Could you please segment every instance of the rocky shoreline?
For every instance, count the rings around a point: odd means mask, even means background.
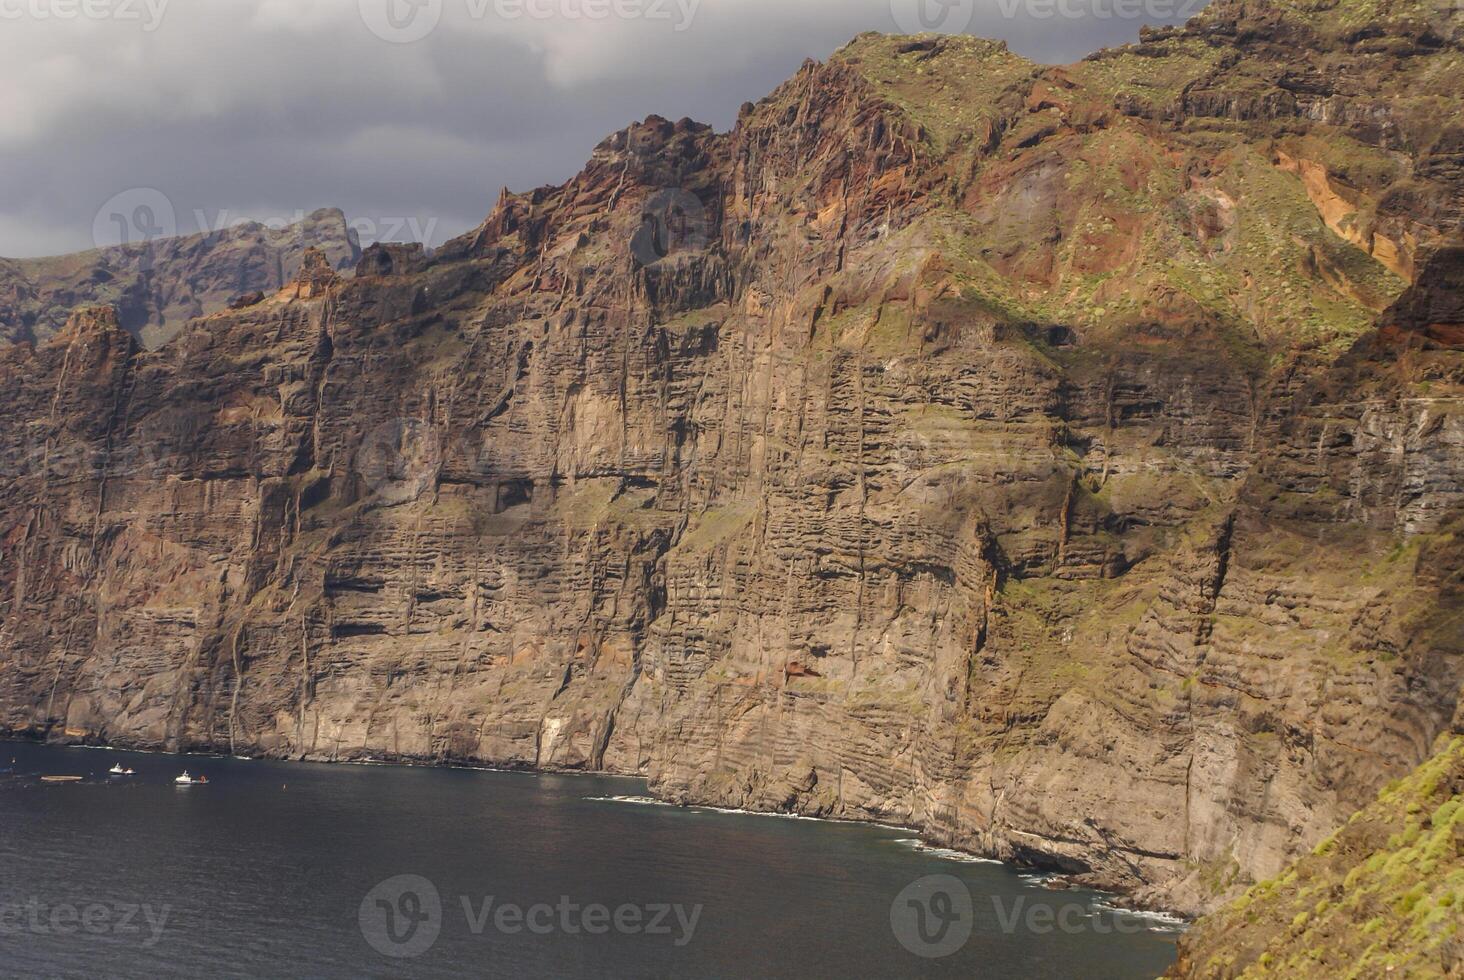
[[[1151,906],[1203,914],[1280,874],[1430,753],[1459,710],[1464,658],[1455,618],[1464,590],[1464,247],[1458,246],[1464,174],[1439,106],[1458,106],[1454,42],[1390,21],[1381,35],[1346,22],[1348,3],[1307,11],[1221,0],[1190,24],[1064,67],[1037,65],[977,38],[862,38],[743,110],[731,132],[653,117],[610,136],[568,183],[503,196],[481,227],[436,251],[374,245],[348,275],[316,251],[289,284],[242,297],[146,351],[112,307],[75,309],[54,337],[0,347],[0,476],[0,729],[270,758],[480,760],[518,769],[636,772],[665,800],[915,825],[936,844],[1060,871]]]
[[[921,828],[883,822],[876,818],[867,819],[827,817],[767,810],[751,810],[721,806],[713,801],[676,802],[649,796],[646,801],[659,805],[702,810],[724,814],[807,820],[819,823],[846,823],[919,834],[917,850],[948,852],[950,860],[992,863],[1039,875],[1038,883],[1047,890],[1060,891],[1079,888],[1104,894],[1114,899],[1113,908],[1120,911],[1155,916],[1158,920],[1177,927],[1187,926],[1194,918],[1170,909],[1133,903],[1122,892],[1067,877],[1050,869],[1014,863],[931,840]],[[469,761],[447,762],[407,758],[332,759],[326,758],[292,758],[264,756],[270,761],[288,763],[308,763],[328,765],[436,768],[508,774],[607,777],[648,782],[644,774],[578,769],[541,769],[529,767],[503,767]],[[0,731],[0,746],[8,741],[44,745],[60,748],[81,748],[145,754],[200,758],[239,759],[253,762],[256,757],[238,757],[215,751],[176,752],[154,747],[141,747],[125,744],[96,744],[64,740],[52,740],[40,735]]]

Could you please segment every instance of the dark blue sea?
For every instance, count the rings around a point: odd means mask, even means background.
[[[641,780],[418,768],[332,766],[148,755],[2,742],[0,771],[0,977],[321,977],[806,977],[1153,978],[1175,959],[1175,927],[1110,909],[1101,894],[1050,890],[1028,873],[921,848],[906,830],[653,805]],[[211,782],[182,788],[172,781],[185,769]],[[81,783],[46,783],[43,776],[83,776]],[[137,771],[134,776],[107,776],[114,763]]]

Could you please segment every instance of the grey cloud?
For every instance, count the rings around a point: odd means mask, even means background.
[[[905,16],[917,0],[700,0],[689,26],[664,20],[497,17],[493,0],[170,0],[155,31],[125,18],[37,19],[27,9],[81,0],[0,0],[0,151],[0,255],[29,256],[89,248],[96,209],[118,192],[134,187],[156,187],[174,203],[182,232],[195,231],[193,214],[281,218],[331,205],[378,227],[393,219],[412,219],[438,243],[480,222],[502,186],[525,188],[570,177],[604,135],[651,113],[730,126],[740,103],[766,94],[809,57],[823,58],[863,30],[897,31],[892,2]],[[1136,36],[1140,24],[1179,21],[1199,0],[1128,0],[1143,16],[1110,16],[1126,0],[975,0],[919,0],[936,21],[951,7],[966,32],[1005,39],[1022,55],[1058,63]],[[388,43],[367,28],[360,3],[441,3],[438,29],[413,44]],[[529,0],[562,12],[603,0]],[[144,0],[94,0],[141,9]],[[1087,17],[1062,17],[1052,12],[1062,6]]]

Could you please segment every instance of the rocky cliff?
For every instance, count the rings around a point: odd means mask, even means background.
[[[643,773],[665,798],[913,824],[941,842],[1041,865],[1186,910],[1207,910],[1307,853],[1380,790],[1424,761],[1460,703],[1464,485],[1459,237],[1464,186],[1457,24],[1409,4],[1218,4],[1191,24],[1066,67],[1040,67],[979,39],[863,37],[744,110],[732,132],[652,118],[611,136],[568,184],[504,196],[482,227],[433,254],[374,246],[348,280],[314,257],[297,280],[253,305],[196,320],[167,347],[144,352],[110,310],[81,311],[49,342],[0,349],[9,424],[0,428],[0,729],[47,738],[317,759],[384,758]]]
[[[190,319],[224,310],[232,299],[258,291],[274,292],[294,278],[307,251],[315,247],[338,268],[352,268],[361,256],[356,237],[340,210],[322,209],[289,226],[276,227],[250,222],[182,238],[165,238],[70,255],[35,259],[0,259],[0,343],[43,342],[55,336],[75,310],[102,303],[116,308],[121,325],[148,347],[160,347],[182,330]]]
[[[1440,744],[1440,753],[1410,776],[1388,786],[1378,798],[1281,877],[1257,886],[1223,911],[1209,917],[1182,941],[1180,962],[1169,972],[1173,977],[1310,976],[1335,977],[1464,977],[1464,931],[1460,927],[1464,890],[1464,732],[1464,725]]]

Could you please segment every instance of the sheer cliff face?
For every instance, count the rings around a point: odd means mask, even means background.
[[[1255,887],[1225,909],[1204,920],[1180,942],[1180,958],[1167,975],[1186,979],[1273,976],[1399,976],[1453,978],[1464,975],[1464,931],[1460,925],[1459,906],[1464,894],[1464,724],[1450,736],[1440,738],[1437,754],[1410,776],[1394,783],[1286,874]]]
[[[63,739],[327,759],[402,758],[642,772],[669,798],[899,821],[968,848],[1053,865],[1188,908],[1205,908],[1313,846],[1387,782],[1421,762],[1460,701],[1460,513],[1464,472],[1458,251],[1459,133],[1438,126],[1461,53],[1429,26],[1376,33],[1290,13],[1275,51],[1253,40],[1255,14],[1230,5],[1192,26],[1064,69],[1035,67],[984,41],[865,37],[745,111],[731,134],[652,118],[607,140],[570,184],[503,198],[484,226],[429,258],[400,247],[370,249],[349,281],[312,259],[298,282],[252,306],[199,320],[166,348],[144,353],[106,310],[80,313],[49,343],[0,350],[9,424],[0,428],[0,728]]]

